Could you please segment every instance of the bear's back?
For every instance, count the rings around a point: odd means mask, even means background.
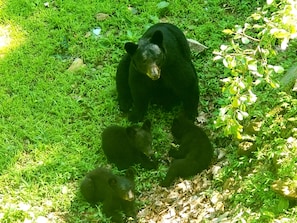
[[[177,141],[182,147],[185,153],[190,153],[190,156],[197,157],[201,157],[203,161],[203,159],[209,160],[212,158],[213,154],[213,148],[211,143],[210,140],[205,132],[201,127],[197,126],[183,116],[179,116],[181,117],[175,119],[172,126],[172,133],[175,138]]]
[[[102,148],[104,152],[104,153],[109,161],[116,164],[116,166],[120,169],[125,169],[131,166],[135,162],[137,150],[136,150],[131,138],[127,133],[127,129],[123,127],[117,126],[108,126],[102,133]]]
[[[98,168],[94,170],[93,170],[87,174],[81,185],[81,191],[83,195],[89,203],[93,203],[102,202],[108,197],[110,196],[111,191],[110,187],[108,183],[109,178],[113,176],[113,174],[109,170],[102,168]]]
[[[104,152],[108,154],[109,152],[113,153],[118,147],[124,148],[122,147],[130,146],[130,144],[128,136],[126,132],[126,128],[118,126],[108,126],[102,133],[102,147],[104,151]]]
[[[181,145],[186,146],[184,147],[189,147],[189,151],[191,151],[191,155],[189,156],[193,156],[193,154],[197,154],[198,157],[203,157],[203,159],[209,160],[212,158],[213,154],[213,148],[211,143],[208,137],[201,127],[195,126],[195,128],[193,128],[188,132],[184,134],[181,140]]]

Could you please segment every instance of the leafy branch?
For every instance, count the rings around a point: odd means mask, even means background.
[[[222,32],[232,36],[229,44],[221,45],[220,50],[214,50],[214,61],[221,60],[226,69],[225,73],[227,77],[222,79],[223,85],[222,90],[225,104],[221,107],[219,115],[215,123],[216,128],[222,128],[226,136],[231,135],[241,140],[243,130],[242,121],[249,116],[248,108],[257,101],[257,97],[254,88],[261,83],[269,84],[273,89],[280,86],[274,79],[275,75],[282,74],[284,71],[283,66],[270,64],[269,62],[271,58],[275,57],[280,50],[284,51],[288,48],[289,41],[297,37],[297,3],[293,0],[282,0],[278,3],[272,0],[267,0],[267,4],[262,8],[258,9],[257,12],[248,17],[244,26],[237,25],[232,29],[226,29]]]

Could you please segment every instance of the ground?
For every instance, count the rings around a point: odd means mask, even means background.
[[[245,221],[250,222],[297,222],[295,204],[274,192],[271,187],[275,179],[288,179],[295,173],[296,153],[296,99],[265,87],[258,98],[265,100],[255,106],[261,119],[255,119],[252,123],[263,122],[256,144],[257,152],[245,155],[238,152],[239,144],[224,136],[224,132],[214,128],[214,122],[224,101],[220,79],[224,78],[224,67],[222,63],[213,61],[213,51],[230,40],[222,31],[237,24],[244,24],[246,18],[267,1],[232,0],[227,2],[222,0],[207,1],[203,0],[193,1],[152,1],[144,3],[138,0],[132,1],[118,1],[117,8],[107,0],[100,1],[84,0],[79,2],[70,0],[42,1],[0,0],[0,185],[0,222],[101,222],[104,217],[100,207],[93,208],[83,200],[79,191],[79,185],[85,174],[99,165],[110,167],[117,173],[117,169],[109,164],[100,149],[101,145],[100,135],[103,129],[112,124],[128,126],[127,117],[119,111],[116,97],[115,78],[116,68],[124,52],[124,43],[128,41],[136,41],[149,26],[158,22],[169,22],[178,25],[188,38],[195,39],[209,48],[201,53],[193,52],[192,60],[199,76],[200,96],[199,116],[196,123],[206,129],[215,148],[216,158],[211,168],[191,179],[184,181],[179,181],[169,189],[159,188],[159,183],[165,176],[169,161],[167,154],[173,141],[169,126],[178,111],[165,112],[154,106],[149,107],[148,116],[152,123],[153,144],[156,158],[161,160],[159,169],[148,171],[136,168],[136,200],[139,210],[139,222],[159,222],[169,217],[168,223],[181,218],[186,221],[200,222],[201,216],[205,222]],[[284,53],[274,60],[287,68],[291,67],[297,52],[293,50]],[[296,41],[292,48],[296,50]]]

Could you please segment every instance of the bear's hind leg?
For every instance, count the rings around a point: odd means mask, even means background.
[[[170,186],[175,179],[180,177],[184,178],[192,176],[196,174],[197,172],[196,168],[197,164],[194,160],[184,159],[175,159],[170,166],[166,176],[164,180],[161,182],[161,186],[167,187]]]
[[[129,83],[129,68],[131,60],[130,55],[126,54],[119,63],[116,74],[116,86],[118,94],[119,107],[122,112],[128,112],[132,106],[132,102],[133,102],[130,90]]]

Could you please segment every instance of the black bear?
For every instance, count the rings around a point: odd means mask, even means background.
[[[103,211],[107,217],[111,217],[112,222],[123,222],[123,217],[121,213],[122,211],[127,217],[131,217],[135,219],[136,215],[134,207],[134,177],[132,171],[127,171],[126,176],[127,177],[114,175],[111,170],[99,167],[94,170],[86,174],[84,179],[81,184],[80,189],[83,196],[87,201],[93,205],[94,205],[102,201],[103,205]]]
[[[118,126],[111,126],[106,128],[102,133],[102,148],[108,160],[116,165],[120,169],[125,169],[135,164],[139,164],[143,167],[149,169],[157,168],[155,162],[150,159],[150,156],[153,154],[152,145],[151,124],[149,120],[146,120],[141,127],[135,126],[124,127]]]
[[[185,113],[189,119],[193,119],[197,114],[197,110],[199,98],[198,78],[194,67],[191,61],[191,52],[187,41],[182,31],[174,25],[166,23],[159,23],[150,27],[139,40],[137,45],[131,42],[125,43],[125,49],[127,53],[120,62],[117,69],[116,78],[116,84],[120,110],[124,112],[128,112],[132,106],[132,109],[128,116],[129,120],[133,122],[137,122],[142,120],[147,110],[150,101],[164,105],[166,107],[176,104],[178,102],[182,102]]]
[[[165,178],[161,185],[166,187],[170,185],[176,178],[180,177],[184,178],[192,176],[203,171],[203,170],[208,168],[212,160],[213,154],[214,153],[213,148],[208,137],[202,129],[194,124],[183,116],[178,116],[180,117],[174,119],[171,130],[176,142],[180,145],[178,150],[172,148],[169,152],[169,156],[175,158],[172,162]]]

